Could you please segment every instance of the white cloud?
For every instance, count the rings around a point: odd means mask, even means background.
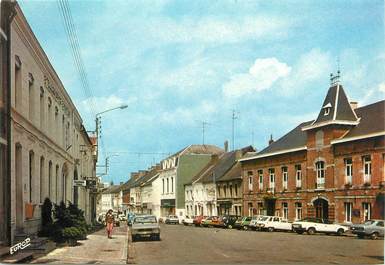
[[[283,63],[274,57],[270,58],[256,59],[255,63],[250,68],[248,73],[244,73],[238,74],[232,77],[230,81],[223,86],[223,92],[226,97],[238,97],[246,95],[251,93],[265,90],[270,88],[277,80],[286,76],[290,73],[291,69],[286,63]]]
[[[378,90],[383,93],[385,93],[385,82],[381,83],[378,85]]]
[[[299,91],[305,89],[309,86],[316,81],[327,79],[332,69],[332,61],[331,56],[328,52],[324,52],[318,48],[314,48],[308,52],[301,55],[296,63],[294,64],[292,74],[280,82],[280,88],[279,93],[286,96],[296,95]]]

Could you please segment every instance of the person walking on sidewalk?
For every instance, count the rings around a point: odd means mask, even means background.
[[[112,238],[112,232],[114,224],[114,218],[113,211],[111,208],[107,213],[105,219],[106,223],[106,227],[107,233],[108,238]]]

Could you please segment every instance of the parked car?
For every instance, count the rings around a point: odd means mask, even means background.
[[[178,216],[174,215],[171,215],[167,216],[164,222],[166,224],[179,224],[179,220]]]
[[[257,230],[259,229],[257,223],[260,219],[261,221],[261,218],[265,217],[261,215],[256,215],[258,216],[253,216],[249,224],[249,229],[252,230]]]
[[[199,216],[195,216],[194,221],[193,219],[193,224],[196,226],[200,226],[203,219],[204,220],[208,217],[200,215]]]
[[[234,225],[238,218],[238,216],[232,215],[226,215],[228,216],[223,216],[222,221],[223,221],[222,226],[226,228],[232,229],[234,226]]]
[[[211,227],[216,226],[214,225],[218,223],[218,221],[219,217],[215,216],[209,216],[211,217],[207,217],[204,221],[201,222],[201,226],[206,227]]]
[[[114,226],[119,227],[120,227],[120,220],[118,215],[119,214],[115,212],[113,213],[114,219]]]
[[[118,215],[119,221],[124,222],[122,221],[127,221],[127,218],[124,214],[120,214]]]
[[[287,231],[291,231],[292,229],[292,223],[290,223],[286,220],[281,217],[275,216],[266,216],[257,221],[257,225],[260,230],[266,230],[270,232],[272,232],[276,230]]]
[[[317,232],[325,233],[330,234],[334,234],[341,235],[345,233],[345,232],[349,230],[348,227],[337,224],[332,223],[327,220],[319,218],[305,218],[305,219],[298,221],[293,222],[292,227],[293,231],[297,232],[299,234],[306,232],[310,235],[311,235]]]
[[[182,221],[183,224],[187,226],[188,225],[193,225],[193,224],[195,217],[193,216],[185,216],[185,217]]]
[[[372,239],[376,239],[379,237],[384,237],[384,220],[369,220],[362,224],[358,224],[354,225],[351,227],[352,233],[357,235],[359,239],[360,238],[370,237]]]
[[[139,238],[145,237],[149,237],[155,240],[160,240],[160,227],[154,215],[142,215],[140,216],[136,216],[133,221],[131,228],[132,241],[136,241]]]
[[[250,222],[252,218],[253,217],[239,217],[237,221],[234,224],[234,228],[246,230],[248,230]]]

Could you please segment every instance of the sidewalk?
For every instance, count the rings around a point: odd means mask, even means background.
[[[91,264],[111,263],[116,264],[126,264],[127,256],[127,227],[125,226],[114,228],[113,237],[112,239],[108,239],[106,235],[105,228],[92,234],[88,235],[87,240],[78,241],[80,245],[73,247],[62,247],[55,250],[46,255],[33,260],[31,263],[40,263],[63,264],[63,263],[82,264],[86,263]]]

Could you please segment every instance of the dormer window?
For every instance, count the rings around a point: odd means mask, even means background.
[[[329,103],[327,104],[323,107],[324,112],[324,116],[325,116],[329,115],[332,105]]]

